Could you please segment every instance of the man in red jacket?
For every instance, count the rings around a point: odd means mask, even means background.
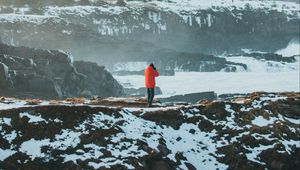
[[[147,89],[147,94],[148,98],[147,103],[148,101],[148,107],[151,107],[152,106],[152,102],[154,97],[155,79],[155,77],[158,77],[159,75],[159,74],[156,69],[154,65],[151,63],[145,70],[144,74],[145,78],[145,86]]]

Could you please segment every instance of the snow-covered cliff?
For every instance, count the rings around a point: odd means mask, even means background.
[[[21,4],[4,3],[0,8],[0,36],[4,42],[19,45],[25,45],[42,48],[62,49],[72,52],[76,59],[84,58],[101,62],[105,58],[107,62],[112,62],[116,59],[121,60],[147,58],[150,51],[166,48],[181,51],[211,53],[236,52],[244,48],[273,52],[283,47],[292,39],[298,37],[300,12],[298,3],[282,1],[236,0],[179,0],[143,1],[134,0],[119,4],[115,1],[76,1],[63,4],[55,1],[25,5]]]

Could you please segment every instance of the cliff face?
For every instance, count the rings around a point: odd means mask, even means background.
[[[234,97],[223,101],[202,101],[198,104],[192,105],[180,105],[164,107],[155,102],[156,108],[143,108],[147,105],[145,99],[139,98],[115,98],[87,100],[83,98],[79,98],[57,101],[20,100],[11,98],[0,98],[0,168],[5,169],[47,169],[51,168],[68,169],[173,169],[276,169],[297,169],[299,165],[300,146],[299,141],[300,110],[299,105],[299,93],[265,93],[261,92],[251,94],[247,96]]]
[[[86,75],[85,80],[83,85],[87,90],[90,94],[97,94],[102,97],[117,96],[124,94],[124,92],[123,88],[112,76],[105,68],[104,66],[100,66],[95,63],[91,62],[79,61],[74,61],[74,66],[78,72],[83,74]]]
[[[76,59],[88,59],[96,61],[104,59],[108,62],[114,62],[116,58],[120,61],[131,59],[143,59],[151,57],[148,53],[164,48],[187,52],[217,53],[230,52],[239,52],[243,48],[272,52],[282,48],[293,38],[298,38],[299,30],[299,7],[297,3],[277,1],[238,1],[220,0],[207,2],[201,1],[172,1],[152,1],[148,2],[136,1],[129,1],[121,6],[104,1],[79,5],[54,6],[56,4],[40,4],[40,6],[19,8],[7,6],[0,7],[0,35],[4,42],[34,47],[55,49],[60,48],[72,52]]]
[[[33,49],[25,47],[16,47],[0,44],[0,87],[1,85],[0,94],[3,95],[16,96],[20,97],[51,98],[59,98],[77,96],[86,96],[97,95],[105,97],[110,96],[117,96],[122,95],[123,88],[112,77],[104,68],[100,69],[95,69],[91,72],[85,74],[78,73],[76,69],[73,65],[72,56],[69,54],[62,51]],[[95,88],[87,87],[86,84],[91,84],[91,83],[89,78],[95,75],[106,77],[100,81],[93,84]],[[79,69],[85,63],[80,63],[76,65]],[[95,64],[93,68],[97,67],[102,68]],[[101,85],[106,86],[106,88],[102,88]],[[105,85],[110,83],[110,86]]]

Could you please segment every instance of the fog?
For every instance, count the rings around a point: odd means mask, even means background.
[[[159,56],[158,50],[167,49],[179,52],[212,54],[217,56],[223,54],[242,53],[241,49],[247,48],[256,51],[275,52],[283,48],[293,39],[297,38],[299,34],[299,20],[297,8],[293,9],[293,4],[282,5],[281,0],[275,8],[281,7],[288,11],[269,13],[259,10],[254,10],[256,5],[253,0],[253,7],[248,9],[242,5],[239,10],[232,10],[232,6],[228,5],[228,10],[220,10],[214,6],[209,9],[204,9],[197,13],[187,11],[181,13],[170,7],[174,12],[163,11],[159,8],[144,6],[142,8],[133,6],[129,0],[125,6],[116,5],[117,1],[78,1],[74,2],[68,1],[53,1],[49,2],[41,1],[37,2],[29,1],[1,1],[0,14],[0,36],[3,42],[13,45],[47,49],[59,49],[70,52],[76,60],[84,60],[96,62],[101,65],[109,67],[117,62],[136,61],[147,61],[151,62],[153,57]],[[258,1],[267,7],[268,3]],[[241,14],[241,18],[235,17]],[[258,21],[262,24],[257,25]]]

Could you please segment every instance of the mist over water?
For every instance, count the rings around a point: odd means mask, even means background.
[[[300,55],[300,45],[299,40],[297,41],[298,40],[294,40],[290,41],[286,48],[281,49],[276,52],[278,54],[280,54],[284,56],[285,57],[293,56],[296,55]]]
[[[209,91],[214,91],[218,94],[239,93],[250,93],[254,91],[279,92],[286,91],[291,91],[300,92],[299,83],[300,85],[299,73],[300,69],[299,67],[300,57],[298,56],[300,53],[299,49],[300,45],[298,41],[292,41],[287,44],[287,47],[277,51],[276,53],[287,57],[295,56],[296,61],[291,63],[272,61],[260,59],[261,60],[250,57],[239,56],[233,57],[224,57],[228,61],[246,64],[247,66],[247,70],[241,68],[237,68],[237,72],[175,72],[175,76],[161,76],[157,78],[157,84],[161,89],[163,94],[158,97],[168,97],[173,95],[177,95]],[[142,75],[124,76],[117,76],[113,76],[126,88],[137,88],[144,87],[144,78]]]

